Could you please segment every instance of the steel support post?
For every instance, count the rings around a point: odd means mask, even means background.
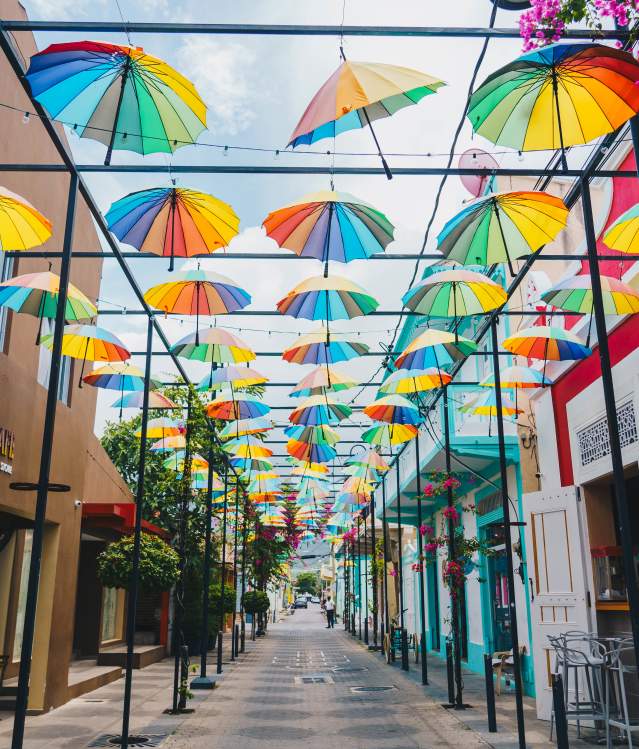
[[[223,510],[222,533],[222,551],[220,583],[219,625],[217,647],[217,673],[220,674],[223,670],[223,640],[224,620],[225,598],[226,547],[227,529],[228,493],[228,463],[225,463],[224,482],[224,497]]]
[[[361,514],[357,520],[357,527],[358,531],[357,542],[357,586],[356,590],[357,600],[358,636],[358,640],[362,641],[362,608],[363,598],[362,594],[361,543]]]
[[[238,540],[239,512],[239,496],[236,488],[235,497],[235,511],[234,534],[233,561],[233,594],[235,598],[233,602],[232,623],[232,628],[233,642],[231,654],[231,661],[235,660],[238,647],[237,642],[236,621],[237,580],[237,562]]]
[[[245,652],[246,628],[244,604],[244,597],[246,590],[246,567],[247,535],[248,531],[247,524],[247,508],[248,498],[244,493],[244,505],[242,531],[242,553],[241,576],[241,587],[240,610],[241,619],[240,628],[240,652]]]
[[[516,606],[510,514],[510,502],[507,478],[507,470],[503,415],[499,357],[494,352],[492,358],[496,405],[496,416],[498,435],[501,493],[507,566],[507,578],[513,658],[513,673],[515,685],[516,712],[519,748],[524,749],[526,745],[525,732],[525,725],[523,705],[523,687],[522,683]],[[491,322],[492,350],[497,353],[498,347],[498,317],[494,316]]]
[[[48,494],[50,487],[50,478],[56,411],[62,356],[62,345],[69,281],[79,177],[71,173],[69,186],[58,295],[44,423],[38,480],[36,485],[14,488],[36,491],[33,536],[25,608],[17,692],[12,739],[12,749],[22,749],[26,714],[28,707],[30,674],[36,619],[36,614]],[[66,487],[58,486],[58,490],[69,491]]]
[[[387,565],[389,559],[388,548],[388,532],[386,514],[386,493],[385,482],[382,480],[382,512],[383,566],[382,565],[384,586],[383,589],[384,596],[383,600],[385,628],[386,633],[392,636],[392,628],[390,623],[389,614],[388,584]]]
[[[421,680],[423,685],[428,685],[427,650],[425,620],[426,616],[425,607],[425,591],[423,541],[421,530],[423,524],[422,507],[421,476],[420,454],[419,447],[419,431],[414,441],[415,447],[416,469],[417,516],[418,565],[419,583],[420,628],[420,640]]]
[[[379,610],[379,603],[380,599],[378,587],[378,559],[376,547],[376,531],[375,527],[376,523],[375,512],[375,493],[371,495],[370,509],[371,523],[371,546],[372,544],[371,561],[372,614],[373,636],[373,649],[377,650],[378,646]]]
[[[404,647],[405,635],[403,580],[403,553],[401,502],[401,487],[399,465],[399,461],[397,458],[395,462],[396,484],[397,503],[398,547],[398,591],[399,621],[401,630],[402,638],[401,666],[403,670],[408,671],[409,667],[408,648]]]
[[[363,513],[364,535],[364,633],[363,640],[367,646],[369,642],[369,635],[368,622],[369,616],[368,575],[369,558],[368,549],[367,513]]]

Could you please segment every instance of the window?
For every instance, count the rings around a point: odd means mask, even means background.
[[[102,596],[101,623],[101,633],[100,637],[101,643],[122,639],[124,604],[124,591],[120,589],[103,587]]]
[[[70,401],[71,359],[66,356],[62,358],[59,383],[58,388],[58,399],[68,406]],[[37,380],[39,384],[48,389],[48,387],[51,365],[51,351],[44,346],[40,346]],[[54,321],[43,318],[41,334],[42,336],[53,333],[54,327]]]
[[[0,250],[0,278],[2,281],[6,280],[12,276],[14,263],[13,257],[8,257]],[[5,307],[0,307],[0,352],[4,352],[6,349],[7,327],[9,310]]]
[[[19,661],[21,656],[26,605],[29,573],[31,560],[33,533],[31,530],[25,530],[24,543],[21,568],[20,573],[19,588],[14,640],[12,657],[14,662]]]

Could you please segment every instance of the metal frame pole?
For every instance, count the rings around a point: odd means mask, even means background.
[[[202,599],[202,625],[200,643],[200,675],[191,681],[191,689],[213,689],[216,681],[207,675],[207,667],[209,632],[209,597],[211,561],[212,511],[213,461],[214,457],[212,440],[209,444],[208,457],[208,465],[205,526],[205,538]]]
[[[142,517],[143,517],[147,430],[149,409],[149,393],[151,377],[151,369],[153,338],[153,321],[149,318],[147,325],[147,342],[144,381],[144,388],[141,425],[140,448],[136,494],[134,537],[130,583],[127,599],[127,610],[126,637],[127,647],[124,680],[124,690],[121,740],[121,747],[127,749],[129,742],[129,725],[131,702],[133,666],[139,580]]]
[[[62,355],[62,345],[73,242],[74,222],[77,201],[78,177],[71,173],[69,186],[59,286],[44,423],[38,482],[29,488],[37,490],[36,497],[32,546],[23,629],[23,633],[11,749],[22,749],[26,714],[28,708],[29,684],[36,619],[38,594],[51,466],[56,412]]]
[[[523,707],[523,693],[516,607],[510,513],[510,504],[507,477],[507,471],[501,386],[499,358],[494,352],[492,358],[496,405],[496,417],[498,433],[500,473],[501,492],[507,565],[507,577],[513,657],[513,672],[515,684],[516,711],[519,747],[525,749],[526,745],[524,712]],[[498,335],[497,331],[498,317],[494,316],[491,321],[492,348],[495,353],[498,348]]]
[[[589,185],[588,181],[582,177],[582,201],[593,301],[593,311],[595,319],[601,368],[601,376],[607,420],[614,485],[614,490],[626,581],[631,626],[636,657],[639,658],[639,594],[635,564],[627,493],[625,484],[623,459],[619,435],[619,427],[604,309],[600,273],[596,253],[596,239]]]
[[[384,596],[384,616],[386,631],[392,637],[392,628],[390,625],[388,596],[388,584],[387,565],[389,557],[388,550],[388,532],[386,514],[386,495],[385,482],[382,480],[382,516],[383,560],[383,576],[384,586],[383,590]]]
[[[355,543],[352,539],[350,548],[351,564],[351,590],[350,599],[352,604],[350,614],[350,632],[354,638],[356,632],[355,619],[355,547]]]
[[[226,541],[227,531],[228,484],[228,464],[225,464],[224,489],[223,518],[222,541],[221,578],[220,587],[219,624],[217,648],[217,673],[220,674],[223,670],[223,642],[224,620],[225,594]]]
[[[402,547],[403,543],[402,532],[401,499],[401,488],[400,481],[399,460],[395,460],[397,504],[398,546],[398,588],[399,621],[401,630],[402,640],[401,666],[402,670],[409,671],[409,666],[408,651],[403,645],[405,638],[404,600],[403,585],[403,552]]]
[[[236,621],[237,580],[237,562],[238,540],[239,510],[239,498],[236,486],[235,497],[235,512],[234,535],[233,566],[233,591],[235,595],[235,600],[233,604],[232,621],[232,626],[231,630],[232,634],[231,660],[234,661],[238,647],[235,627]]]
[[[357,592],[356,591],[357,599],[358,636],[358,638],[361,642],[362,638],[362,604],[363,600],[362,591],[361,546],[361,513],[357,519],[357,527],[358,531],[357,540]]]
[[[248,529],[247,524],[247,508],[248,498],[244,492],[244,503],[242,533],[242,552],[241,575],[241,594],[240,607],[241,623],[240,646],[240,652],[245,653],[245,639],[246,635],[244,601],[244,595],[246,591],[246,561],[247,539],[247,533]]]
[[[369,610],[368,579],[369,577],[368,573],[369,563],[367,522],[368,513],[364,512],[363,514],[364,534],[364,616],[364,635],[363,640],[367,646],[369,643],[369,637],[368,620]]]
[[[420,618],[420,639],[421,681],[424,686],[428,684],[427,650],[426,643],[425,616],[425,590],[424,569],[423,538],[421,531],[421,527],[423,523],[421,485],[421,473],[419,443],[419,431],[414,440],[415,447],[416,469],[417,513],[418,568],[419,580]]]
[[[371,536],[372,552],[371,557],[372,561],[371,574],[372,602],[373,634],[373,649],[378,650],[379,607],[378,574],[377,566],[378,564],[378,559],[376,547],[377,542],[375,524],[376,526],[375,509],[375,493],[371,495],[370,509],[371,521]]]

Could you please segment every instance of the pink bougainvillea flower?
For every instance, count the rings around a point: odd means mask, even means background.
[[[459,513],[455,507],[445,507],[442,512],[444,518],[456,521],[459,519]]]

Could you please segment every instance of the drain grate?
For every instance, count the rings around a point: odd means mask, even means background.
[[[162,741],[167,738],[168,734],[145,734],[143,735],[129,736],[128,746],[132,749],[136,749],[142,747],[158,747]],[[95,748],[110,747],[116,747],[121,745],[121,738],[119,735],[105,734],[98,737],[88,745],[91,749]]]
[[[325,674],[308,674],[310,675],[297,676],[294,680],[297,685],[326,684],[333,684],[334,680],[329,675]]]
[[[397,689],[395,686],[357,686],[355,687],[351,687],[350,690],[353,693],[360,693],[383,692]]]
[[[364,667],[350,666],[337,666],[332,668],[332,672],[344,673],[348,673],[359,672],[367,671],[368,669]]]

